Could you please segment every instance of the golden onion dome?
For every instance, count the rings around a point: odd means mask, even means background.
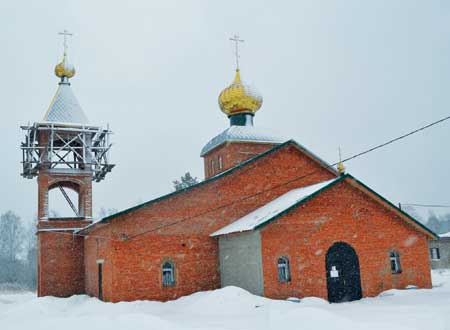
[[[72,78],[75,74],[76,72],[74,66],[68,62],[66,56],[64,55],[63,59],[60,63],[55,66],[55,75],[61,78],[65,77],[70,78]]]
[[[255,90],[249,86],[242,83],[240,76],[240,72],[237,68],[234,80],[231,85],[226,88],[220,93],[218,101],[219,101],[219,105],[222,111],[229,116],[240,113],[248,113],[255,114],[260,108],[262,104],[263,100],[261,95]]]

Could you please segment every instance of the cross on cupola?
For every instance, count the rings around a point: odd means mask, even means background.
[[[68,36],[72,36],[74,35],[66,30],[62,30],[64,31],[62,32],[57,33],[60,35],[63,35],[63,40],[64,52],[64,56],[68,55],[67,54],[67,49],[68,47],[67,42],[67,38]]]
[[[232,38],[229,38],[229,40],[234,41],[235,45],[235,50],[236,66],[236,70],[239,70],[239,56],[240,58],[239,51],[239,42],[244,42],[244,40],[240,39],[239,35],[235,34]]]

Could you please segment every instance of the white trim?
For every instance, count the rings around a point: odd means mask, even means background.
[[[104,259],[97,259],[96,262],[96,264],[103,264],[104,263]]]
[[[39,229],[36,231],[41,232],[50,232],[67,231],[76,231],[84,228],[45,228],[43,229]]]

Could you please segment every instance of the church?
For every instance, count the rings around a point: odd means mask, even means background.
[[[229,118],[229,127],[208,141],[200,152],[204,165],[205,178],[202,182],[121,211],[94,222],[92,215],[92,182],[100,182],[115,166],[108,160],[110,130],[89,123],[68,82],[75,74],[75,68],[70,64],[65,50],[62,62],[57,65],[55,71],[60,80],[57,92],[43,120],[21,128],[27,133],[23,144],[23,177],[38,179],[38,296],[66,297],[77,294],[86,294],[110,302],[145,300],[167,301],[196,292],[234,285],[258,295],[278,299],[315,296],[334,302],[350,301],[376,295],[385,290],[413,285],[422,288],[432,288],[427,241],[437,238],[434,233],[345,170],[342,163],[335,168],[296,141],[282,138],[256,126],[255,117],[263,102],[262,97],[243,80],[237,65],[233,82],[219,94],[219,109]],[[53,189],[60,189],[77,216],[70,218],[52,218],[48,209],[48,192]],[[66,188],[78,193],[77,208],[67,195]]]

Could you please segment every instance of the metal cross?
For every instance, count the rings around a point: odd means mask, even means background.
[[[239,40],[239,35],[236,34],[231,38],[228,39],[235,42],[235,49],[236,65],[236,69],[239,70],[239,50],[238,43],[240,42],[244,42],[244,40],[240,39]]]
[[[62,31],[64,32],[60,32],[57,34],[65,36],[64,37],[64,44],[63,42],[64,48],[64,56],[66,56],[67,52],[67,36],[72,36],[73,34],[68,32],[67,30]]]

